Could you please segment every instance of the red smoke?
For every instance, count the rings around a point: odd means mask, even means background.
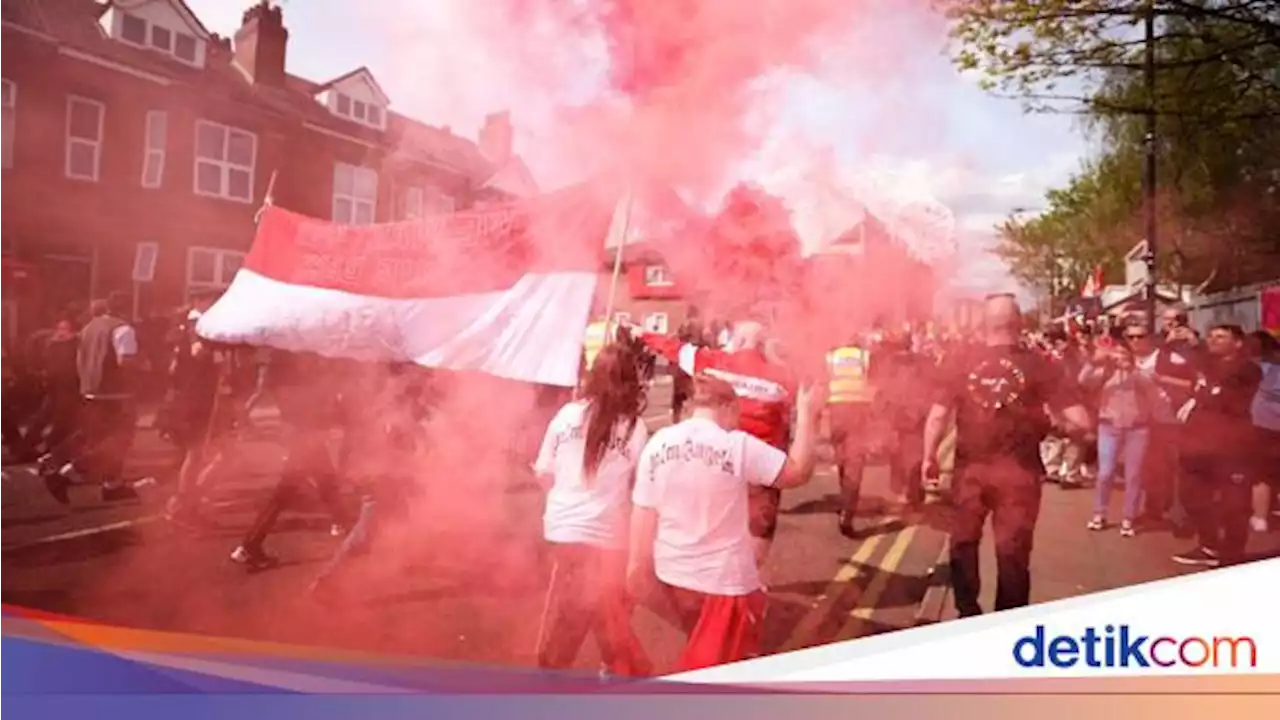
[[[772,135],[787,101],[779,79],[810,75],[836,87],[860,86],[877,127],[854,139],[860,147],[875,147],[875,134],[918,117],[899,89],[889,104],[878,90],[903,82],[913,57],[939,52],[938,38],[885,21],[890,16],[917,17],[926,0],[691,0],[487,0],[438,3],[376,3],[382,14],[365,19],[398,59],[387,71],[398,109],[432,121],[457,122],[458,113],[473,115],[514,106],[516,126],[529,125],[538,142],[517,145],[545,190],[594,178],[666,185],[691,197],[708,218],[668,243],[669,260],[683,283],[697,288],[713,312],[730,316],[775,314],[790,356],[806,366],[840,338],[832,330],[836,313],[810,313],[792,210],[775,198],[744,187],[721,199]],[[538,511],[525,504],[521,513],[509,513],[514,478],[528,474],[529,452],[509,452],[526,435],[539,441],[550,414],[535,406],[535,389],[484,377],[458,375],[445,378],[446,390],[429,427],[429,448],[416,470],[425,492],[419,512],[366,563],[401,582],[407,558],[426,553],[463,567],[460,584],[473,585],[486,576],[530,574]],[[318,609],[294,616],[302,586],[280,588],[279,617],[270,617],[271,599],[256,597],[263,623],[293,624],[299,641],[327,642],[340,622]],[[255,609],[207,599],[156,615],[184,620],[212,633],[241,633],[254,627],[243,620]],[[537,237],[544,253],[559,252],[563,234],[550,226]],[[814,148],[782,161],[810,167],[826,149]],[[363,621],[385,631],[387,623],[373,609]],[[414,23],[426,14],[438,21],[433,34]],[[878,279],[877,291],[894,293],[893,280]],[[476,98],[488,91],[502,96],[497,103]],[[486,272],[481,260],[467,265],[475,272]],[[495,257],[490,268],[497,273],[505,263]],[[854,35],[874,42],[850,43]],[[123,585],[137,577],[112,580]]]

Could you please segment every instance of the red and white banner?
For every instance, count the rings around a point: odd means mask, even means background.
[[[273,207],[264,208],[253,247],[227,291],[200,320],[196,331],[209,340],[368,361],[411,362],[428,367],[482,372],[514,380],[562,386],[576,384],[583,341],[613,207],[594,202],[586,193],[565,191],[536,200],[407,222],[356,227],[332,224]]]
[[[1259,297],[1260,309],[1260,327],[1280,339],[1280,286],[1263,289]]]

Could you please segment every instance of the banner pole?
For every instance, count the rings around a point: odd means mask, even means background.
[[[605,319],[606,339],[616,334],[616,329],[612,334],[609,329],[614,325],[613,314],[623,257],[629,233],[629,227],[633,198],[632,188],[628,188],[625,205],[623,211],[622,226],[620,240],[616,250],[610,289],[606,309]]]
[[[262,215],[266,208],[273,205],[273,198],[274,186],[276,182],[278,171],[273,170],[268,183],[264,197],[263,203],[255,214],[254,219],[255,225],[259,224]]]

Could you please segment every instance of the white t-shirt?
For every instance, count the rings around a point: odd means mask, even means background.
[[[633,498],[634,505],[654,509],[658,515],[654,554],[656,576],[668,585],[718,596],[742,596],[761,589],[749,528],[748,493],[749,485],[772,486],[786,462],[787,454],[742,431],[727,431],[707,419],[693,418],[657,431],[641,454]]]
[[[114,329],[112,336],[112,345],[118,361],[138,355],[136,330],[130,325],[123,325]]]
[[[1141,372],[1156,383],[1158,400],[1153,410],[1153,421],[1162,424],[1171,424],[1176,422],[1175,410],[1172,406],[1172,402],[1167,391],[1157,380],[1157,365],[1160,355],[1160,350],[1155,350],[1145,356],[1135,357],[1135,366]]]
[[[627,548],[630,507],[628,498],[639,455],[649,436],[643,421],[638,420],[629,437],[623,437],[625,426],[616,427],[614,439],[601,461],[593,479],[585,479],[583,470],[588,403],[575,400],[561,408],[549,425],[534,465],[535,472],[553,477],[553,484],[548,493],[544,515],[544,536],[548,541],[560,543],[582,543],[613,549]]]

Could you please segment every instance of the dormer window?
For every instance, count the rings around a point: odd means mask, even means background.
[[[114,30],[113,35],[118,39],[127,44],[163,53],[189,65],[199,66],[202,60],[200,48],[201,40],[193,35],[170,26],[162,25],[142,17],[115,10],[114,17],[104,17],[104,23]]]
[[[378,129],[384,129],[384,114],[382,108],[366,101],[354,98],[348,94],[336,91],[330,91],[334,94],[333,107],[335,114],[363,125]]]
[[[354,123],[378,130],[386,130],[389,99],[366,68],[360,68],[319,86],[315,96],[318,102],[324,106],[334,115]]]
[[[135,16],[129,15],[123,15],[121,21],[120,38],[132,44],[145,46],[147,43],[148,33],[147,31],[148,27],[146,21]]]

